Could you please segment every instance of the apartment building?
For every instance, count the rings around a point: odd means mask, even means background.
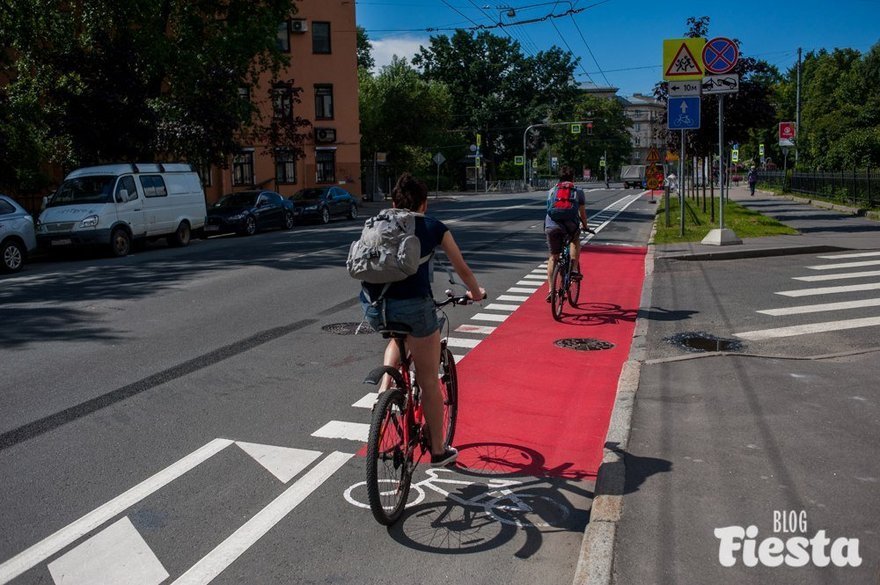
[[[272,189],[287,197],[303,187],[339,185],[357,196],[361,194],[360,169],[360,145],[355,2],[351,0],[296,0],[297,13],[289,20],[279,24],[277,39],[279,48],[290,55],[290,65],[277,76],[279,80],[293,80],[293,85],[302,89],[299,104],[279,93],[273,100],[268,97],[273,80],[268,74],[261,79],[260,87],[251,93],[251,97],[264,116],[295,115],[308,120],[312,125],[301,130],[310,134],[304,145],[305,158],[296,159],[292,153],[263,144],[244,144],[240,152],[230,156],[227,168],[215,166],[201,172],[208,203],[214,202],[225,193],[256,188]]]
[[[633,122],[630,131],[631,140],[633,148],[631,162],[633,164],[647,164],[648,153],[653,146],[662,152],[666,146],[662,136],[662,131],[665,127],[666,105],[651,96],[636,93],[632,96],[620,98],[623,103],[625,115]]]

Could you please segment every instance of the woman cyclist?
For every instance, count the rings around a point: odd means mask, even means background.
[[[459,451],[451,447],[444,449],[443,404],[438,379],[440,356],[440,324],[436,314],[431,285],[431,261],[420,265],[416,273],[402,281],[391,284],[382,295],[384,285],[363,283],[360,298],[368,321],[375,330],[383,327],[383,318],[388,322],[403,322],[413,329],[407,336],[406,345],[412,355],[418,381],[422,394],[422,402],[430,436],[431,450],[431,465],[436,467],[450,464],[456,460]],[[424,215],[428,202],[426,185],[409,173],[404,173],[399,178],[391,194],[393,207],[417,212],[415,233],[421,245],[421,256],[429,255],[438,245],[443,249],[456,272],[468,288],[467,296],[473,300],[483,299],[485,294],[464,259],[450,231],[441,221]],[[396,368],[401,360],[397,346],[392,338],[385,349],[384,364]],[[378,391],[385,391],[392,383],[390,376],[384,375]]]

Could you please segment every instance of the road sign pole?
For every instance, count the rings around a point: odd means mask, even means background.
[[[720,203],[719,228],[724,229],[724,208],[725,204],[724,189],[724,134],[723,125],[724,95],[720,94],[718,102],[719,114],[718,122],[719,130],[719,169],[720,193],[719,197]]]
[[[681,143],[680,150],[679,171],[678,190],[680,210],[680,236],[684,237],[685,221],[684,181],[685,149],[686,130],[681,130]]]

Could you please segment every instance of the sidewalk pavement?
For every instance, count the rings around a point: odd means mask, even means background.
[[[772,256],[846,250],[880,250],[880,223],[759,192],[752,198],[746,188],[732,188],[731,199],[798,229],[801,235],[746,239],[741,245],[714,246],[697,243],[657,246],[649,249],[641,307],[630,356],[621,377],[592,510],[575,579],[575,585],[833,584],[880,585],[880,397],[877,361],[880,350],[876,341],[844,356],[800,356],[786,344],[773,345],[774,355],[719,352],[671,356],[663,337],[687,327],[707,327],[719,336],[731,337],[733,331],[723,331],[734,300],[742,304],[748,290],[761,284],[740,283],[739,297],[713,289],[721,273],[731,273],[744,265],[711,260]],[[843,562],[856,544],[851,539],[858,539],[859,566],[837,567],[829,558]],[[746,538],[729,539],[732,545],[723,549],[721,535],[745,532]],[[819,552],[822,537],[837,543],[837,553],[830,544]],[[724,560],[736,559],[734,566],[724,566]]]

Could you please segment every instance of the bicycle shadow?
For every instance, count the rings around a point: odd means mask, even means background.
[[[638,308],[630,309],[626,309],[617,304],[612,303],[592,302],[581,302],[572,308],[580,312],[575,314],[570,313],[562,315],[561,322],[565,324],[580,326],[594,326],[610,324],[616,324],[622,322],[634,322],[638,315]]]
[[[583,533],[589,520],[589,503],[593,496],[592,485],[586,488],[580,484],[589,474],[571,471],[571,463],[551,469],[544,467],[545,458],[533,449],[512,444],[494,443],[476,443],[459,446],[461,464],[441,471],[448,474],[432,483],[446,486],[446,494],[434,493],[437,499],[408,506],[401,520],[388,529],[390,536],[403,545],[421,551],[455,555],[484,552],[515,541],[520,544],[513,556],[519,558],[530,558],[542,548],[545,535],[564,532]],[[426,492],[438,489],[429,485],[430,479],[418,481],[421,476],[419,467],[416,471],[413,485]],[[436,476],[439,470],[424,472],[429,476]]]

